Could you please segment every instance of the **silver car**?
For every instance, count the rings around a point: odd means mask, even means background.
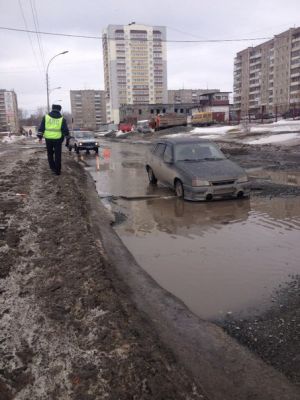
[[[241,198],[250,194],[250,184],[247,176],[244,170],[225,156],[215,144],[209,141],[193,137],[171,137],[157,140],[152,147],[149,153],[146,163],[146,168],[150,183],[154,184],[158,181],[174,189],[177,196],[189,200],[209,200],[227,197],[234,197]]]
[[[98,142],[93,133],[94,132],[84,131],[75,131],[70,137],[67,144],[69,151],[75,150],[78,155],[81,150],[85,150],[87,153],[91,150],[94,150],[97,155],[98,153],[99,144]]]

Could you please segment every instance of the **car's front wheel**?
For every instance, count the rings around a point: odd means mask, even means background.
[[[175,192],[177,197],[182,198],[184,197],[184,190],[182,182],[178,179],[175,182]]]
[[[77,154],[79,154],[79,149],[77,145],[75,145],[74,149]]]
[[[155,184],[157,183],[157,178],[155,176],[153,171],[151,167],[149,167],[147,168],[148,178],[150,183]]]
[[[72,150],[72,146],[69,145],[68,148],[69,152],[73,151]]]

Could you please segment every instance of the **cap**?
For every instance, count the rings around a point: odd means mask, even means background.
[[[57,111],[61,111],[62,108],[61,105],[57,104],[52,104],[52,110],[55,111],[53,110]]]

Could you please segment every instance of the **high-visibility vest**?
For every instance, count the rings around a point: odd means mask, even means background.
[[[63,117],[59,118],[52,118],[48,113],[45,117],[45,125],[44,138],[47,139],[60,139],[62,136],[62,132],[61,128],[62,128]]]

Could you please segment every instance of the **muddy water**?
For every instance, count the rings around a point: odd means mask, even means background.
[[[266,199],[253,197],[249,200],[234,200],[205,203],[186,202],[172,197],[172,192],[159,186],[155,188],[148,185],[143,166],[145,154],[145,146],[139,145],[134,146],[115,144],[111,144],[105,158],[102,150],[97,168],[95,162],[89,160],[90,170],[96,181],[97,188],[101,196],[117,196],[110,205],[117,215],[124,214],[123,222],[115,225],[116,231],[141,266],[162,286],[184,301],[191,310],[203,318],[217,318],[230,313],[239,313],[248,314],[268,307],[271,303],[274,288],[290,279],[290,275],[300,273],[299,249],[300,229],[300,203],[298,198],[278,198]],[[137,200],[128,200],[135,197],[154,194],[162,197]]]
[[[249,175],[255,178],[265,180],[271,181],[275,183],[287,185],[292,186],[300,186],[300,172],[298,171],[293,171],[289,170],[285,171],[274,171],[270,169],[264,170],[266,169],[259,168],[257,169],[252,169],[248,171]]]

